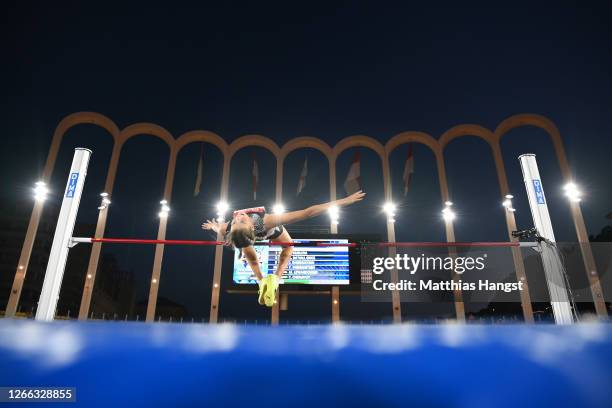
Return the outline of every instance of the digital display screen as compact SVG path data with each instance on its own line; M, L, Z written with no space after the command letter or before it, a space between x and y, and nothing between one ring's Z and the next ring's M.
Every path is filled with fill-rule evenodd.
M314 244L310 246L294 246L290 262L280 281L281 284L341 285L350 285L349 266L349 246L318 246ZM264 246L254 246L257 253L263 276L275 273L283 246ZM241 256L241 251L237 249L234 253L233 276L234 282L238 284L256 284L255 276L245 258ZM317 242L335 244L349 244L349 239L293 239L295 243L312 243Z

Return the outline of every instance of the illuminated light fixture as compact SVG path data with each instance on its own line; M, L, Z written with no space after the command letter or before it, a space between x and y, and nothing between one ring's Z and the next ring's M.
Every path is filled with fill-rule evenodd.
M229 208L228 202L222 201L217 204L217 211L223 213L227 212L227 211Z
M338 300L333 300L334 305L335 304L338 304Z
M157 283L157 279L153 278L155 279L152 279L152 283Z
M339 222L339 210L338 206L334 205L332 205L328 210L330 218L332 225L337 225Z
M215 289L216 288L219 286L216 282L214 285Z
M223 222L225 218L225 214L228 210L229 209L229 205L228 203L224 201L220 201L217 205L216 207L217 211L217 221L219 222Z
M582 194L577 187L573 182L571 182L566 184L563 188L565 192L566 197L572 202L580 202Z
M164 199L160 201L161 209L161 210L158 215L159 215L160 218L167 218L170 211L170 207L166 204L168 204L168 201Z
M91 273L90 275L89 273L87 276L88 279L91 279L92 277Z
M47 197L47 195L49 191L46 186L46 183L42 181L39 181L35 183L34 193L34 197L36 201L44 201Z
M104 192L100 193L101 198L102 196L101 204L98 208L99 210L103 210L107 208L111 203L111 200L109 199L109 195L107 192Z
M445 221L451 221L455 219L456 217L455 213L449 208L444 208L442 211L443 217Z
M273 213L276 214L281 214L285 212L285 208L284 208L283 204L278 203L273 206Z
M505 194L505 199L502 203L503 207L508 211L510 212L514 212L516 211L514 207L513 209L512 201L513 195L509 194L507 194L506 196Z
M18 269L21 270L25 269L24 268L24 266L23 265L19 265Z
M387 221L390 222L395 222L394 216L395 218L396 207L394 203L390 202L386 202L383 206L383 210L387 215Z
M442 211L443 219L448 222L449 222L455 219L456 217L455 213L453 212L451 208L454 204L450 201L446 201L445 203L445 207Z

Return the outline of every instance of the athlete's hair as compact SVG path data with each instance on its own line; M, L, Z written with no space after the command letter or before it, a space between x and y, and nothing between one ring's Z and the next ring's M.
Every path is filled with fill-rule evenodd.
M243 228L235 228L228 233L226 237L226 244L239 249L253 245L255 241L255 233L253 227L247 227Z

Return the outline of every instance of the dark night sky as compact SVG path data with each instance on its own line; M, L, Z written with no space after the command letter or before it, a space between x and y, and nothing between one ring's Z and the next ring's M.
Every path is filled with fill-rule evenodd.
M95 5L21 2L17 5L3 5L1 46L2 200L9 213L29 214L30 208L14 205L28 195L44 164L54 127L66 114L89 110L105 114L122 127L138 122L156 122L176 136L193 129L212 130L230 142L243 134L264 134L281 144L294 136L317 136L332 144L349 135L365 134L383 141L404 130L422 130L437 138L449 127L463 123L476 123L492 129L507 116L525 112L542 114L553 120L560 129L575 177L585 191L583 210L589 233L597 233L610 222L605 217L611 210L612 95L611 8L608 2L507 2L501 7L494 2L419 5L353 2L304 5L224 2L188 8L168 3L162 6L100 3ZM471 137L449 144L445 157L452 198L458 211L457 235L459 240L504 240L505 233L495 173L487 145ZM107 235L154 236L168 152L162 143L141 137L126 145L119 170ZM536 152L559 240L574 240L573 227L560 191L561 180L550 142L541 130L525 128L512 131L502 145L520 226L531 224L516 156L525 152ZM416 170L412 197L404 201L398 194L398 240L441 240L440 201L433 156L419 145L415 153ZM169 229L169 238L203 238L196 224L209 214L219 192L220 154L208 148L205 175L210 177L199 202L189 198L199 146L192 145L180 155L173 201L176 224ZM73 145L89 145L95 150L86 193L95 198L86 199L78 221L95 222L97 194L101 189L111 146L103 131L82 126L69 131L54 178L61 191ZM315 179L328 177L324 162L315 152L296 152L286 169L285 189L293 191L304 155L313 157L306 203L326 200L327 183L317 187ZM383 194L377 183L381 166L373 154L364 151L363 170L369 201L345 214L349 221L365 211L377 212ZM250 149L244 150L232 165L233 205L248 204L248 183L238 172L248 170ZM150 270L147 249L127 250L129 268ZM393 153L394 189L399 193L405 147ZM382 217L373 224L346 226L345 232L383 232ZM257 150L263 177L273 175L274 164L263 150ZM352 152L344 152L338 163L338 183L342 185ZM272 179L262 182L262 193L270 197L274 187ZM288 206L299 206L288 194Z

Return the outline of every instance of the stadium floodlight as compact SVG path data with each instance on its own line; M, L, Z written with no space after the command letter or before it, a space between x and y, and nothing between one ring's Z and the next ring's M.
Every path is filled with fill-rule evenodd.
M333 225L337 225L339 222L339 207L335 205L332 205L328 210L331 222Z
M218 212L223 213L227 212L228 208L229 210L229 205L228 203L224 201L220 201L217 205L216 209L217 209Z
M220 201L217 205L216 207L217 211L217 221L219 222L223 222L225 218L225 214L228 210L230 208L228 203L225 201Z
M516 210L512 205L512 199L515 197L511 194L506 194L504 201L502 201L502 204L506 210L507 211L511 212L515 212Z
M455 213L453 212L451 208L454 204L450 201L445 201L445 206L443 210L442 211L443 219L448 222L453 221L456 217Z
M100 193L101 198L102 197L100 206L98 208L99 210L103 210L107 208L111 203L111 200L109 199L109 195L107 192L104 192Z
M581 200L581 196L582 194L576 185L572 182L566 184L563 188L565 192L566 197L572 202L580 202Z
M508 211L510 212L514 212L516 211L512 204L512 200L513 196L514 195L509 194L505 195L505 198L502 203L503 207Z
M386 202L383 206L383 210L388 214L393 214L396 210L396 205L391 202Z
M49 191L46 186L46 183L42 181L38 181L35 183L34 192L34 197L36 201L42 201L46 200L47 196L47 195Z
M331 215L335 215L336 217L339 213L339 207L335 205L331 205L328 210L330 214Z
M273 206L273 213L276 214L281 214L285 212L285 208L282 203L278 203Z
M396 205L394 203L390 202L386 202L383 206L383 210L387 215L387 221L390 222L395 222L394 216L395 216L396 209Z
M161 209L161 210L158 215L159 215L160 218L167 218L170 211L170 207L166 204L168 204L168 201L164 199L160 201Z
M455 213L449 208L447 207L442 210L443 217L445 221L453 221L456 217Z

